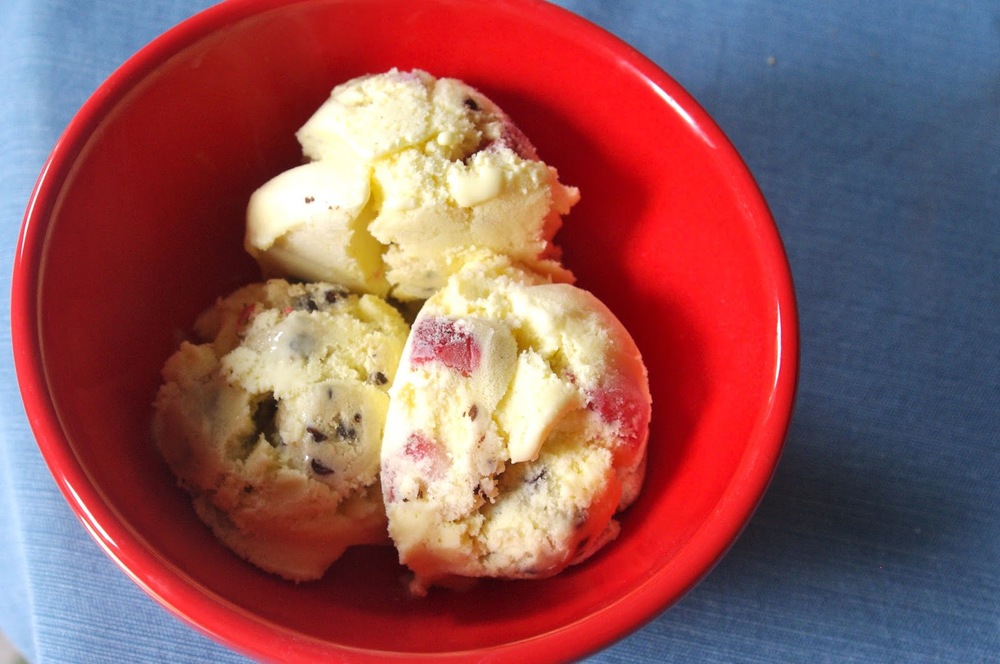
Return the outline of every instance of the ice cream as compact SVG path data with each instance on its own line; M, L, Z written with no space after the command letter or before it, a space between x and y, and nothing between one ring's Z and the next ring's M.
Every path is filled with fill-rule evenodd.
M196 341L184 341L163 367L163 382L155 400L154 435L157 446L182 485L190 492L199 517L236 553L265 570L295 581L317 579L350 545L388 543L379 479L380 449L390 386L409 330L398 311L377 296L349 294L343 287L324 283L294 284L279 279L242 287L207 310L195 323Z
M244 287L219 301L196 321L197 340L183 343L163 367L163 382L155 402L154 432L159 450L192 498L199 517L235 552L268 572L296 581L318 579L349 545L391 543L412 573L411 591L418 595L461 578L546 578L595 554L620 532L616 515L635 500L643 482L651 405L645 367L632 337L603 303L575 285L552 239L580 194L539 158L533 145L496 104L460 80L396 70L360 77L339 85L296 134L306 162L277 175L254 192L248 203L244 246L271 280ZM400 311L416 318L409 328Z
M393 71L360 77L337 86L326 101L296 134L308 163L275 176L252 195L248 206L245 246L268 274L335 281L357 290L407 300L425 300L466 264L500 254L523 267L559 281L572 281L572 274L561 265L553 238L568 210L580 198L577 189L560 184L556 170L540 161L532 144L501 109L475 89L456 79L436 78L421 70Z
M427 301L414 322L392 388L381 453L382 483L390 534L402 561L415 574L411 587L416 594L454 577L537 578L549 576L592 555L619 533L615 514L633 502L643 481L651 401L644 365L632 338L607 307L589 292L568 284L554 283L496 261L466 267Z

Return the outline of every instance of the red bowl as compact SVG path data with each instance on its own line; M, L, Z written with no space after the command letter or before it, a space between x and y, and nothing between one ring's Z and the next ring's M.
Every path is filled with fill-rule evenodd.
M101 547L140 586L173 613L208 635L251 657L288 661L343 656L381 658L424 655L439 659L569 659L606 646L661 613L703 577L733 542L760 500L779 457L795 394L798 337L792 282L778 233L752 176L719 128L674 80L622 41L564 10L536 0L228 0L192 18L155 40L115 72L74 117L42 172L26 213L13 275L13 345L21 392L38 445L68 502ZM260 572L221 547L198 519L149 441L151 406L162 363L198 311L222 294L259 276L241 245L244 209L251 190L301 158L293 133L339 81L396 66L463 78L499 102L582 197L559 235L567 265L629 326L648 364L654 403L647 483L639 501L624 515L621 537L592 560L548 581L484 582L467 592L435 592L425 599L408 598L392 548L354 549L320 583L292 585Z

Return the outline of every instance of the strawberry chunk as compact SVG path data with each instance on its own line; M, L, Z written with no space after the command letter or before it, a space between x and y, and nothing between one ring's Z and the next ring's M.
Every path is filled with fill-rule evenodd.
M589 393L587 408L597 413L602 420L615 427L622 446L627 450L633 450L644 442L650 419L648 404L638 391L619 381L612 381Z
M444 476L447 469L448 460L447 453L441 445L420 431L413 431L408 437L402 453L421 467L421 472L430 479L439 479Z
M428 459L432 460L439 455L439 451L438 446L423 433L418 431L410 433L404 446L404 455L416 461Z
M394 455L390 462L383 464L381 480L385 498L388 504L403 500L418 498L419 494L412 493L407 497L400 485L401 477L419 477L425 480L440 480L447 471L448 457L443 447L422 431L413 431L408 435L401 452Z
M481 358L481 348L470 331L452 319L439 317L421 319L414 329L411 353L411 362L415 367L432 362L438 362L466 376L470 376L478 368Z

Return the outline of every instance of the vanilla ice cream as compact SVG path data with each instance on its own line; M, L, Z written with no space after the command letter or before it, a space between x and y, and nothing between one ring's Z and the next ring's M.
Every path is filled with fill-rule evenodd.
M184 341L163 367L163 383L156 397L153 428L156 444L183 487L191 493L197 514L230 549L263 569L294 581L317 579L350 545L388 543L379 479L381 438L389 402L388 392L409 330L399 313L377 296L349 294L343 287L326 283L292 284L280 279L245 286L218 302L197 320L195 342Z
M643 481L650 403L646 373L639 352L628 333L606 306L585 290L511 268L507 261L468 265L427 301L413 324L392 389L381 454L382 482L390 534L403 562L415 573L411 589L421 595L430 586L456 577L536 578L549 576L592 555L619 532L614 514L633 502Z
M426 300L465 264L500 254L515 263L559 281L572 281L572 274L561 265L553 238L580 193L560 183L555 169L540 161L532 144L501 109L479 92L454 78L436 78L421 70L361 76L334 88L329 98L296 133L308 163L278 175L254 193L248 205L245 247L261 264L266 274L336 281L356 290L408 300Z
M412 574L411 591L418 595L461 578L546 578L593 555L619 534L616 514L634 502L643 482L651 403L645 367L633 339L606 305L575 285L553 238L578 198L496 103L460 80L395 69L339 84L296 134L306 160L263 184L248 200L244 245L269 281L249 285L220 300L195 322L196 340L184 342L165 364L154 416L155 442L205 523L234 552L263 569L294 581L318 579L349 545L392 543Z

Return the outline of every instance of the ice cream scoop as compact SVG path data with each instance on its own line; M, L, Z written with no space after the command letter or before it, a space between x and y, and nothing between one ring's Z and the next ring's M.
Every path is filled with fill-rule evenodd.
M253 194L248 205L245 246L268 274L300 278L336 280L356 290L408 300L425 300L465 264L498 255L558 281L572 281L572 274L561 265L553 238L580 192L560 183L555 169L541 161L529 140L496 104L467 84L452 78L436 78L422 70L393 71L356 78L335 87L330 96L296 133L308 163L278 175Z
M550 576L593 555L619 532L615 514L633 502L643 481L651 404L645 368L635 342L611 311L589 292L513 268L506 260L465 267L425 303L413 325L393 384L381 454L382 482L390 533L401 561L415 573L411 588L417 594L455 577L533 578Z
M156 397L153 428L156 445L184 488L190 492L197 513L221 541L238 554L263 569L294 581L317 579L350 545L388 543L379 479L381 438L389 399L387 394L409 329L398 312L376 296L350 294L341 286L323 283L293 284L280 279L246 286L220 300L200 317L195 326L197 340L184 342L163 366L163 382Z

